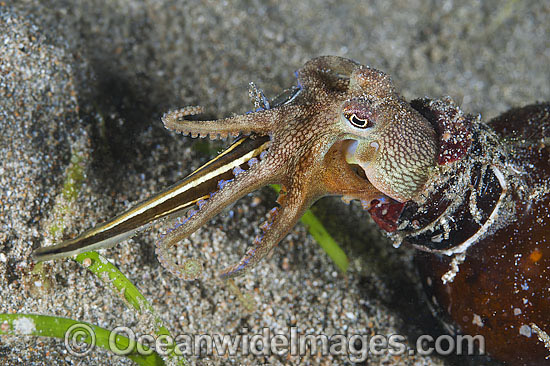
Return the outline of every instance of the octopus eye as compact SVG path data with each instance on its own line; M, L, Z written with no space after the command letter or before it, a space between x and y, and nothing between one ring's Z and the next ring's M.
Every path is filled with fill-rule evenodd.
M360 118L354 113L352 114L345 114L346 119L354 126L358 128L364 129L369 128L373 126L373 124L370 120L366 118L364 119Z

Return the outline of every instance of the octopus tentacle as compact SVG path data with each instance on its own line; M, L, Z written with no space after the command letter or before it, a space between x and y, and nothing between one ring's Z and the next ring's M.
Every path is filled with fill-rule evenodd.
M167 252L168 248L176 244L190 235L223 210L224 208L245 195L259 188L272 182L276 173L270 166L262 166L265 161L254 162L258 159L254 159L250 163L252 166L248 170L235 173L235 178L228 181L221 181L218 185L219 189L216 193L212 194L208 200L200 202L198 210L192 210L184 220L157 241L156 253L162 265L175 275L184 278L182 274L182 269Z
M241 134L247 135L251 133L255 133L261 135L267 135L274 130L279 120L294 114L294 107L288 106L275 109L267 109L244 115L239 115L218 120L198 121L187 120L183 118L201 113L204 110L200 107L188 107L166 113L162 118L162 120L166 128L192 137L196 137L225 138L229 135L237 136Z
M263 235L255 238L252 249L250 247L239 262L223 270L220 275L224 278L230 278L242 275L250 270L268 254L288 233L304 213L311 203L312 199L308 199L304 191L300 189L291 189L289 193L280 195L278 201L281 206L272 210L270 219L262 225Z

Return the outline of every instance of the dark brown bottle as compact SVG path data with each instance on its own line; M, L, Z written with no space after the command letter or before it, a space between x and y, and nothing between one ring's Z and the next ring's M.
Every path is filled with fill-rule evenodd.
M492 358L510 365L550 365L550 342L548 338L550 325L550 104L536 104L512 110L484 124L474 117L463 113L451 100L413 100L412 105L434 124L440 137L439 169L425 191L422 199L404 204L390 203L370 210L374 219L389 232L396 244L407 243L421 249L415 257L430 300L451 332L484 336L485 350Z

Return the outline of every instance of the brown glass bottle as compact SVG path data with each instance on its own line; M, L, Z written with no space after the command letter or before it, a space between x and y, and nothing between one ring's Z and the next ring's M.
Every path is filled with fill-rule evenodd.
M517 173L519 184L509 184L513 213L498 228L469 247L457 263L458 270L447 284L441 279L450 273L452 257L424 252L418 252L416 260L430 298L436 308L453 330L464 334L484 336L486 352L495 359L511 365L531 365L536 366L549 364L550 346L544 342L544 332L550 332L550 137L550 104L538 104L512 110L489 122L489 127L497 134L507 153L500 165L512 167ZM493 207L496 195L489 181L474 188L486 191L479 193L476 204L484 211L484 207ZM472 235L469 227L457 228Z

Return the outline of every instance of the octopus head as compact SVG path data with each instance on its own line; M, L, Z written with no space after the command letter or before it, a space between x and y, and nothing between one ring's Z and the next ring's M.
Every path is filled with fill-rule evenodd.
M421 190L426 182L431 168L436 165L438 151L436 134L432 125L397 94L390 77L383 72L361 65L350 75L349 98L343 102L338 122L345 135L351 141L347 146L346 161L350 164L360 167L371 184L384 194L400 202L404 202L413 199Z

